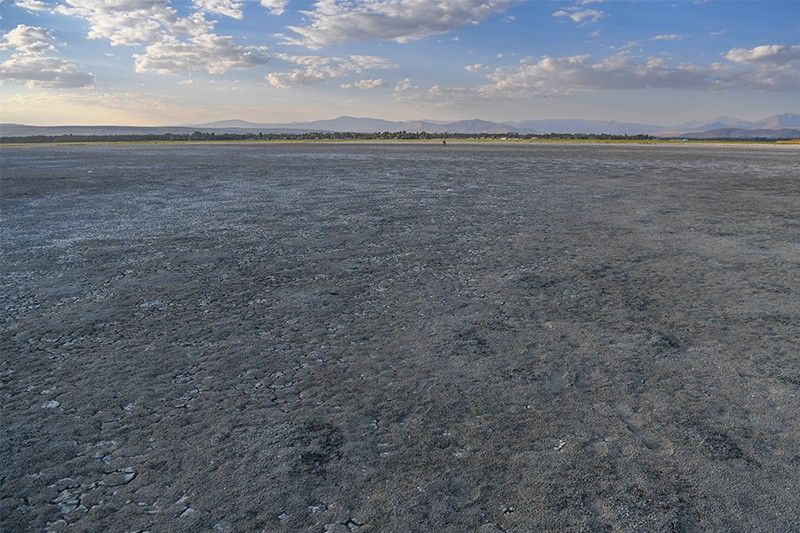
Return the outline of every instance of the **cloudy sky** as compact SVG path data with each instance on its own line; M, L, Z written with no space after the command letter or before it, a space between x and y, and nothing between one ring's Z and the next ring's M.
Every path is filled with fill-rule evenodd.
M461 119L594 118L670 124L722 115L753 119L780 112L800 112L800 1L670 1L381 0L0 0L0 121L34 124L183 124L233 118L269 122L330 118L345 114L393 119Z

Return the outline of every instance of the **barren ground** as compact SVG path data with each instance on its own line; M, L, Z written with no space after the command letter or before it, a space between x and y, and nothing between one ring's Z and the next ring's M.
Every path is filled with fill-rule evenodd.
M224 531L607 530L798 530L800 521L800 150L791 146L469 145L292 145L32 147L2 149L2 283L0 493L0 530L148 531Z

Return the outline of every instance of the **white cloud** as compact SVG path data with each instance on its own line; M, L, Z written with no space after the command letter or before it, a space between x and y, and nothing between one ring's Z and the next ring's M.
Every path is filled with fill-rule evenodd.
M15 3L16 6L30 11L42 11L48 9L48 5L41 0L17 0Z
M6 79L27 82L28 87L77 88L91 86L94 81L93 75L87 72L73 62L54 57L16 57L0 63L0 79Z
M394 90L397 93L402 93L418 89L418 87L413 84L410 78L404 78L396 83Z
M722 29L714 31L708 33L709 36L719 36L728 33L728 30L725 28Z
M440 99L453 99L462 98L470 93L470 89L462 87L443 87L439 85L433 85L426 91L425 95L433 100Z
M770 63L781 64L793 61L800 61L800 45L786 46L788 45L762 45L749 49L739 48L735 48L729 51L725 57L729 60L738 63Z
M678 34L660 34L654 36L649 40L654 41L676 41L684 39L686 35Z
M610 48L617 50L623 52L630 52L641 45L639 42L632 40L628 41L621 46L616 46Z
M266 76L267 83L277 88L284 89L297 87L308 86L324 81L330 77L326 75L304 70L296 69L288 72L270 73Z
M284 12L290 0L260 0L260 4L274 15L282 15Z
M0 40L0 51L10 50L16 55L40 55L46 53L55 51L54 40L51 32L44 28L20 24L15 28L6 33Z
M267 63L269 58L265 48L261 47L234 45L232 37L210 34L203 34L191 38L187 41L170 41L153 43L146 48L144 54L133 54L136 72L152 71L163 74L174 73L190 73L204 70L211 74L220 74L232 69L246 68Z
M165 33L171 35L181 32L208 32L213 25L205 21L202 15L183 18L178 17L177 11L168 4L167 0L65 0L65 4L57 6L55 11L60 14L84 18L89 24L88 39L106 39L114 46L147 44L161 40Z
M382 88L386 86L385 80L381 79L363 79L355 82L342 84L340 88L347 89L354 89L367 90L371 89Z
M468 72L476 72L480 71L483 67L483 65L479 63L474 63L476 64L471 64L464 67L464 69Z
M136 72L183 73L202 71L217 74L233 69L245 68L266 63L269 58L264 47L235 45L231 36L223 36L213 33L215 22L205 18L206 13L215 13L241 20L244 0L193 0L193 6L199 10L182 18L167 0L65 0L65 4L56 8L57 13L84 18L89 24L88 38L93 39L107 39L112 46L129 45L146 45L144 52L133 56Z
M288 43L301 45L314 49L350 41L379 40L392 40L403 43L452 30L470 23L477 23L497 11L510 4L511 0L415 0L411 2L404 0L364 0L358 3L342 0L318 0L310 11L303 12L312 20L307 26L290 26L296 37L287 38Z
M416 103L423 102L437 106L442 105L450 105L455 102L462 101L473 100L480 97L474 89L463 87L447 87L436 84L425 90L415 86L403 91L396 91L393 100L400 103Z
M198 9L202 11L223 15L235 19L243 19L242 9L243 5L243 0L193 0L193 5Z
M349 55L350 60L356 67L356 71L375 69L390 69L397 68L397 65L382 57L367 55Z
M566 17L570 19L574 22L579 23L586 21L596 22L605 15L605 12L599 10L591 9L581 10L572 6L572 8L562 9L552 13L552 17Z
M623 52L595 62L587 54L558 58L545 57L536 62L522 62L517 66L497 69L488 76L490 83L478 88L477 92L485 96L526 97L563 95L581 91L604 90L671 89L706 90L754 89L784 91L800 90L800 70L789 68L784 69L740 68L718 63L708 65L680 64L669 64L659 58L649 58L643 62L634 62L628 54Z
M29 87L75 88L91 86L94 81L94 76L75 63L51 55L57 51L52 33L48 29L21 24L4 34L0 42L0 50L13 52L11 58L0 64L0 79L4 80L25 81Z
M278 54L276 57L284 61L298 65L298 68L285 72L277 72L269 73L266 78L268 83L274 87L285 88L307 86L323 82L329 79L341 77L353 73L360 73L365 70L387 69L397 67L385 59L376 56L356 55L345 57L330 57L307 55Z

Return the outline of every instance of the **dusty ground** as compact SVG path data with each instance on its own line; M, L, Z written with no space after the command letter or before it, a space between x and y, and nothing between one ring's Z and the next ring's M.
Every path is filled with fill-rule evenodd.
M800 530L800 151L792 147L614 146L449 146L214 145L210 146L100 146L2 149L2 272L0 529L97 531L265 531L566 530Z

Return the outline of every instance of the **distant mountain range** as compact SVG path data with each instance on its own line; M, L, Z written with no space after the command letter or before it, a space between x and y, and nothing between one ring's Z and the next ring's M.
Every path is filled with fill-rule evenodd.
M453 121L420 120L408 121L393 121L371 118L343 116L335 119L285 123L256 123L243 120L227 120L194 125L153 127L125 126L33 126L6 123L0 125L0 135L7 137L41 135L105 135L184 134L199 130L208 132L227 133L280 133L347 132L366 133L396 131L439 133L496 133L542 134L553 133L630 135L645 134L666 137L691 138L789 138L800 137L800 114L787 113L772 116L756 121L749 121L728 117L720 117L704 121L693 121L673 126L596 120L568 119L535 119L519 121L497 122L476 119Z
M407 121L390 121L379 119L344 116L334 119L303 122L261 124L238 120L230 120L193 125L198 129L209 129L292 130L368 133L390 131L426 132L433 133L509 133L532 134L563 133L629 135L643 134L673 136L683 136L687 133L726 129L747 130L782 130L800 128L800 114L787 113L768 117L757 121L748 121L727 117L721 117L703 121L694 121L672 126L611 121L576 119L535 119L519 121L497 122L476 119L447 122L427 120Z
M681 135L680 138L695 139L772 139L776 140L783 139L800 139L800 129L789 128L773 129L754 129L732 128L720 128L716 129L697 132L689 132Z

